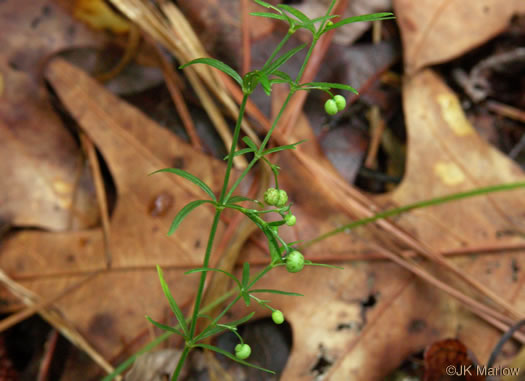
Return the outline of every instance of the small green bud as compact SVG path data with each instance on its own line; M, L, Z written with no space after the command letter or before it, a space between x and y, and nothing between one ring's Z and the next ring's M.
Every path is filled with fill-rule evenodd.
M288 197L287 192L281 189L281 190L277 191L279 192L279 198L277 202L276 201L275 206L280 207L282 207L286 205L288 201Z
M284 218L286 225L290 226L294 226L296 222L296 217L292 214L288 214L284 216Z
M269 188L265 191L264 196L264 200L267 204L272 206L277 204L277 203L280 199L280 191L274 188Z
M326 101L324 107L327 114L331 115L335 115L339 110L335 100L334 99L330 99Z
M239 359L243 360L247 359L250 355L251 353L251 349L249 345L247 344L237 344L235 348L235 356Z
M294 273L298 272L302 270L304 266L304 257L300 252L295 250L290 253L286 256L286 267L289 273Z
M327 23L327 26L332 26L333 24L333 23L330 19Z
M284 317L283 313L279 310L275 310L272 314L272 319L275 324L282 324L284 321Z
M343 96L339 95L335 95L334 98L333 98L336 104L338 111L343 111L346 106L346 100Z

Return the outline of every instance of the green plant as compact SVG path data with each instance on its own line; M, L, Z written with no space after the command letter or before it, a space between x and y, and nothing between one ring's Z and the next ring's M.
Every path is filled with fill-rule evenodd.
M303 243L302 247L307 247L315 244L329 237L342 233L347 230L366 225L382 219L397 216L412 210L431 207L474 197L483 196L494 193L523 189L525 188L525 182L515 182L513 183L499 184L494 186L482 187L471 190L425 200L380 212L372 216L357 220L325 233L309 241ZM148 343L116 367L113 372L104 377L102 381L110 381L122 373L132 365L137 357L151 350L175 333L171 331L167 331ZM233 295L235 290L230 290L199 310L199 314L204 314L224 302ZM274 319L274 313L279 310L275 310L272 314L272 318L276 324L280 324Z
M237 326L249 320L253 313L233 322L219 323L232 306L242 299L248 307L252 300L273 311L272 318L278 325L284 321L282 313L269 306L267 301L260 299L254 294L261 293L272 293L288 295L300 295L295 293L277 290L253 289L256 282L272 269L284 265L290 273L296 273L302 270L305 265L315 265L309 261L306 261L301 253L293 248L293 244L285 242L279 235L279 228L284 224L291 226L295 224L297 218L289 213L291 207L288 203L288 194L278 186L279 167L271 163L266 156L270 154L289 149L294 149L298 143L266 149L269 140L293 94L301 90L309 91L315 89L327 92L331 95L336 112L342 110L346 104L345 98L339 95L333 96L330 91L334 88L357 93L355 89L347 85L321 82L299 83L306 65L320 37L327 31L352 22L392 19L392 13L381 13L344 19L335 23L329 21L336 16L330 14L336 0L332 1L325 16L311 19L298 10L283 4L275 6L260 0L253 0L258 4L275 12L256 12L251 15L276 19L287 22L289 26L288 32L273 52L261 69L252 71L242 77L233 69L222 62L212 58L199 58L180 67L196 64L206 64L222 71L230 76L241 86L243 93L230 151L226 158L227 164L223 185L218 199L209 187L202 181L193 175L182 170L170 168L155 172L170 172L185 178L199 186L210 198L193 201L183 207L174 219L168 234L173 234L185 217L193 210L202 204L212 204L215 209L215 215L211 227L202 267L189 271L185 274L200 273L200 280L192 315L188 322L173 298L163 277L162 270L158 267L158 273L164 293L179 324L175 327L169 327L148 318L153 324L162 329L183 336L185 345L176 369L172 376L172 380L177 380L185 360L191 349L200 347L213 350L243 364L257 367L244 361L252 353L250 348L237 333ZM220 216L225 208L237 210L253 221L264 234L269 242L270 263L256 275L251 276L249 263L244 264L241 279L226 271L208 266ZM289 85L289 93L270 129L259 146L248 137L242 138L247 147L237 150L241 124L248 98L259 84L269 96L274 83L285 83ZM212 271L221 273L231 278L237 286L237 294L218 315L213 318L199 313L207 273ZM232 195L240 183L259 160L268 165L274 175L276 188L270 188L265 192L264 201L272 208L264 209L260 201ZM307 45L302 45L279 55L282 49L292 34L301 28L311 31L313 37L301 67L295 79L278 69ZM211 345L202 343L204 339L228 330L238 335L240 343L235 347L235 356ZM234 156L249 154L253 154L253 158L247 167L229 188L229 183ZM273 212L283 217L280 221L266 222L261 215ZM196 332L198 318L208 319L208 323L200 332ZM253 201L260 209L246 208L238 204L244 201Z
M286 191L279 188L278 179L280 168L268 159L269 154L294 148L302 142L266 149L267 144L292 96L298 91L322 90L330 94L330 111L325 107L330 115L340 111L346 106L345 98L340 95L333 96L331 89L343 90L358 93L351 86L336 83L316 82L300 83L304 70L319 39L326 32L346 24L361 21L385 20L393 18L392 13L381 13L348 18L333 23L331 19L338 17L330 14L335 4L333 0L324 16L311 19L295 8L282 4L275 6L260 0L253 0L258 4L274 12L255 12L251 15L286 21L289 26L287 33L261 68L250 72L242 77L233 69L222 62L212 58L200 58L187 63L180 68L195 64L206 64L224 72L234 79L242 88L243 95L229 153L226 157L227 163L223 184L218 198L202 180L183 170L174 168L162 169L153 173L168 172L183 177L201 188L210 198L190 202L180 210L173 221L168 234L173 234L187 215L196 208L204 204L212 205L215 209L202 266L185 273L189 274L200 273L200 278L193 310L189 319L185 317L171 294L160 267L157 268L161 286L178 323L175 327L167 326L146 317L152 324L170 333L182 336L185 344L180 359L171 379L177 380L187 357L191 349L200 348L212 350L222 354L237 362L269 372L273 372L245 362L252 351L237 332L237 327L251 319L253 312L234 322L220 323L224 316L238 301L243 300L247 307L253 301L272 311L272 319L277 325L285 321L282 312L274 309L266 301L257 297L257 293L269 293L296 296L300 294L278 290L253 288L266 273L282 265L291 273L296 273L309 265L332 267L336 266L316 264L304 259L303 255L294 248L294 244L285 242L279 235L279 228L284 225L293 226L297 219L291 212ZM233 274L217 268L209 268L209 261L221 214L227 207L242 213L255 223L267 238L270 256L269 264L255 275L251 275L249 263L244 263L241 280ZM248 98L259 84L269 96L275 83L288 83L289 93L265 137L259 146L248 137L241 138L247 148L238 149L241 123L243 119ZM211 317L201 312L201 303L208 272L218 272L232 279L236 286L233 298L217 316ZM265 191L264 200L270 208L266 209L260 201L234 195L235 190L259 160L269 166L274 175L275 187ZM291 35L301 28L311 31L313 37L299 71L294 79L278 69L308 45L302 45L281 54L283 48ZM230 330L239 337L239 343L235 348L235 355L204 342L208 337ZM234 156L253 154L253 159L230 187L230 180ZM262 216L269 213L277 213L282 219L268 223ZM259 208L249 208L239 205L245 201L253 202ZM208 323L197 333L197 322L200 318Z

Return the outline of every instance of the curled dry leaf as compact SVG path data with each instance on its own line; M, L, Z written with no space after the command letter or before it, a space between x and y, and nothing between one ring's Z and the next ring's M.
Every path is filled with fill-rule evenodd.
M525 2L518 0L501 1L497 0L470 0L454 1L446 0L442 1L426 0L416 2L409 0L394 0L394 9L403 40L405 67L409 74L431 64L441 63L454 58L482 44L502 32L507 26L511 18L515 14L525 12Z

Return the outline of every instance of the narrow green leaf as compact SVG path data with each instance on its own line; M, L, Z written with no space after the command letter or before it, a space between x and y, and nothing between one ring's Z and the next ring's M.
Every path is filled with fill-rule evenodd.
M219 60L212 58L205 57L201 58L197 58L181 66L178 68L183 69L190 65L197 64L202 63L200 64L205 64L213 67L225 73L231 77L242 86L242 77L232 68L228 65Z
M302 21L306 23L311 23L312 20L302 12L297 9L285 4L278 4L277 7L288 12L294 16L301 21Z
M218 334L228 329L226 327L212 326L208 326L193 340L196 342L198 342L204 339Z
M205 344L196 344L195 347L199 347L213 351L214 351L227 357L234 361L235 361L246 366L247 366L263 371L273 374L275 374L275 372L274 371L263 368L239 359L233 355L233 354L222 349L211 345Z
M188 180L192 182L198 186L210 196L216 202L216 198L213 192L208 185L203 182L202 180L186 171L176 168L164 168L151 173L150 175L162 172L168 172L173 173Z
M165 331L171 332L179 335L183 337L184 337L184 334L182 332L175 328L170 326L165 325L161 323L157 322L150 317L146 315L146 319L151 323L157 327Z
M205 272L209 271L222 273L226 275L235 281L239 287L240 290L241 288L241 283L238 278L234 275L224 270L215 268L210 268L202 267L200 268L192 269L188 271L187 271L183 274L187 275L200 272Z
M249 136L246 136L242 138L242 140L247 146L251 148L255 151L257 151L258 148L256 144Z
M233 156L235 157L238 156L251 152L253 152L255 151L251 148L244 148L235 152ZM224 160L227 160L229 158L229 154L225 156Z
M246 316L235 321L223 324L217 325L211 325L207 327L195 338L195 342L201 341L206 338L217 334L222 332L227 329L231 330L235 330L237 326L244 323L252 318L255 313L254 311Z
M239 319L232 322L226 323L222 325L224 325L229 326L233 328L245 323L246 322L248 321L254 316L255 312L251 312L251 313Z
M264 204L258 200L249 198L244 196L233 196L228 200L228 204L234 204L239 202L248 201L253 202L262 207L264 206Z
M248 13L253 16L262 17L280 20L285 21L287 21L287 18L284 16L280 14L271 13L267 12L250 12L252 13Z
M242 280L241 283L243 288L246 288L248 284L250 276L250 264L247 262L245 262L243 266Z
M269 293L285 295L292 296L305 296L303 295L298 293L281 291L280 290L266 289L253 289L255 290L250 290L250 293Z
M249 293L242 290L241 295L244 301L246 306L249 307L251 303L251 298L250 300Z
M275 10L276 11L280 13L282 13L282 11L276 7L271 4L268 3L261 0L252 0L256 3L266 8Z
M271 95L271 85L269 80L267 76L263 73L261 73L260 77L259 75L260 83L264 91L268 96Z
M271 73L285 63L297 53L306 47L306 44L303 44L289 51L271 63L267 68L263 68L263 71L267 73Z
M185 338L189 338L189 330L185 318L183 314L172 295L166 282L163 276L162 268L157 264L157 270L162 289L177 320L181 328Z
M280 146L269 149L264 151L263 154L264 155L290 149L295 149L297 145L298 145L306 141L307 140L301 140L301 141L288 145Z
M363 15L352 17L346 18L331 25L326 26L325 31L337 28L347 24L358 22L377 21L395 19L394 13L389 12L382 13L378 13Z
M254 222L265 235L267 237L269 244L269 249L272 261L277 262L282 261L279 254L280 248L279 250L279 245L274 237L272 232L270 230L271 228L269 227L272 223L267 224L267 223L254 213L251 213L244 210L243 213ZM283 219L280 223L284 223Z
M205 318L203 319L213 320L213 319L210 315L204 314L200 314L200 313L196 316L199 318Z
M312 19L311 18L311 23L313 24L327 20L329 20L340 16L338 15L326 15L324 16L319 17Z
M172 222L172 223L168 232L168 236L172 235L184 219L190 212L199 206L205 203L217 204L213 201L209 200L196 200L189 203L183 207L175 217Z
M270 81L270 85L272 85L276 83L279 84L289 84L290 82L286 80L282 79L271 79Z
M290 83L294 83L294 81L287 73L277 70L276 70L271 73L276 76L277 76Z
M348 85L338 83L320 82L312 82L308 83L305 83L300 86L318 87L322 89L326 89L326 88L330 89L334 88L338 89L345 90L358 94L358 91L352 87Z
M329 268L338 269L343 270L344 268L340 266L330 265L329 264L315 263L308 260L305 260L305 265L308 266L315 266Z

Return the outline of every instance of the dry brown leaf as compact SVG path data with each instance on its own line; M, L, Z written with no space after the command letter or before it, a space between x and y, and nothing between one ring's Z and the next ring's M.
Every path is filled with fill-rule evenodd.
M63 128L60 119L54 112L39 79L39 71L44 59L57 51L79 44L98 44L98 39L87 29L73 23L72 19L49 0L22 0L5 2L0 9L0 44L2 48L0 55L0 72L3 79L3 92L0 101L0 188L4 190L0 199L0 218L10 224L22 226L35 226L55 230L94 226L98 217L98 211L88 169L84 167L80 151L72 136Z
M195 211L174 237L167 238L164 232L176 210L186 202L202 196L197 188L176 177L165 175L149 178L144 174L166 166L178 165L204 179L215 190L222 180L223 164L196 152L135 110L108 93L81 72L58 59L50 64L48 78L69 111L98 146L116 182L119 199L111 221L113 267L80 290L60 301L57 306L106 356L119 352L123 341L129 341L145 327L144 312L159 320L165 320L168 308L160 289L153 265L159 263L167 268L199 266L212 213L204 208ZM321 357L330 363L325 372L326 379L379 379L402 362L406 356L441 338L457 334L470 347L476 347L481 360L485 359L498 334L449 298L393 264L382 262L355 262L340 270L309 268L293 277L279 268L262 281L260 286L304 293L304 298L272 297L272 306L283 310L293 329L295 345L282 379L309 380L315 378L316 364ZM461 186L466 187L522 179L522 173L471 133L463 135L453 131L470 131L451 93L434 74L426 72L410 82L405 89L405 105L415 112L407 112L410 148L406 179L398 191L381 199L384 204L401 204L464 188L452 188L433 171L435 159L444 157L455 163L461 162L463 171L470 176ZM101 231L56 234L37 232L21 232L8 239L3 246L0 265L12 275L43 296L56 294L86 271L105 267ZM515 221L525 209L514 193L480 198L406 214L399 220L402 226L433 247L442 248L479 244L485 240L476 229L492 233L510 224L501 214ZM297 228L285 231L287 240L307 239L340 225L345 219L333 201L319 198L318 185L307 170L288 155L282 155L282 184L288 191L298 219ZM502 295L509 295L517 300L523 276L512 269L525 266L518 255L508 253L493 257L457 260L464 270ZM314 247L306 253L308 258L320 261L332 259L339 250L341 259L356 246L352 237L341 235ZM165 271L176 298L182 304L189 302L194 290L196 278L181 276L181 270ZM160 195L174 200L162 216L154 216L150 209ZM444 155L462 147L465 153L484 153L468 160ZM476 170L480 157L491 157L483 171ZM265 254L251 246L246 252ZM426 156L417 156L424 143ZM440 222L441 214L447 216L447 224ZM459 241L451 227L462 233ZM484 215L500 217L488 222ZM246 312L239 304L238 314ZM268 312L258 311L260 317Z
M183 305L190 303L198 276L182 276L182 269L200 266L212 215L211 210L204 208L195 210L173 237L166 237L166 231L175 213L187 202L203 196L202 191L187 181L170 174L158 174L152 177L146 175L160 168L172 166L180 167L200 177L214 189L218 190L224 171L224 164L198 153L167 131L155 124L138 111L110 94L86 75L58 58L50 64L47 76L59 96L78 123L95 143L106 161L117 186L118 202L111 218L111 243L112 267L76 292L62 299L57 306L104 355L111 356L122 351L122 343L132 341L147 325L143 317L146 312L157 320L165 320L168 308L160 288L154 267L156 263L166 268L166 275L176 298ZM55 234L33 231L21 231L3 242L0 265L15 278L42 296L55 295L86 272L106 268L102 231L98 230ZM317 224L309 223L307 214L303 222L305 230L315 235L334 226L334 219ZM336 249L352 246L353 238L346 237ZM154 205L167 205L160 213ZM263 256L268 257L261 250L251 248ZM172 201L162 203L160 199Z
M178 300L184 305L193 292L197 276L181 278L181 271L170 271L171 267L194 267L199 265L204 249L206 236L201 229L206 229L211 222L212 212L205 207L196 210L181 228L178 237L167 237L166 232L175 211L187 202L203 196L202 192L192 184L171 174L158 174L150 178L147 174L164 167L180 167L197 174L216 190L222 175L218 169L221 164L193 151L168 131L156 125L135 109L128 106L106 91L84 74L63 61L58 60L49 65L48 77L70 111L98 147L115 177L118 199L111 221L111 242L112 268L77 291L61 300L58 306L105 356L112 356L121 351L123 342L128 342L139 334L145 326L144 314L148 313L155 319L164 320L167 305L160 288L154 265L166 266L166 275ZM25 279L24 284L42 296L55 294L87 271L106 268L102 233L99 229L85 232L56 234L33 231L20 232L5 241L1 261L1 267L18 279Z
M421 350L435 340L458 335L470 348L475 348L480 361L485 362L500 333L479 320L448 296L391 264L379 262L345 264L345 270L309 269L291 278L284 273L271 273L261 282L260 288L269 287L304 293L306 297L297 299L272 297L272 306L282 310L292 326L294 335L293 350L283 377L288 380L310 380L314 378L314 366L321 357L330 363L325 371L325 380L380 380L397 367L410 355ZM420 73L404 87L404 99L409 139L409 149L406 176L400 187L390 194L375 199L390 207L486 185L523 180L523 172L508 159L480 139L468 123L453 92L431 71ZM396 219L399 225L433 248L443 250L498 242L497 232L522 225L525 208L523 190L469 199L404 214ZM476 256L454 260L461 270L478 280L523 310L522 282L524 278L520 271L525 262L517 251L490 256ZM302 187L300 202L316 199L315 182L309 173L296 166L292 159L281 163L284 188ZM326 204L315 203L307 209L322 219L320 212ZM296 239L306 239L307 232L300 231ZM321 245L329 250L334 239ZM329 208L322 216L329 219L332 214ZM377 303L370 307L371 295ZM441 170L441 162L449 163Z
M525 2L518 0L499 1L495 0L464 0L460 1L444 0L440 1L428 0L421 1L401 0L394 0L394 11L402 36L406 71L410 74L428 65L445 62L458 56L482 44L502 32L514 14L525 12Z

